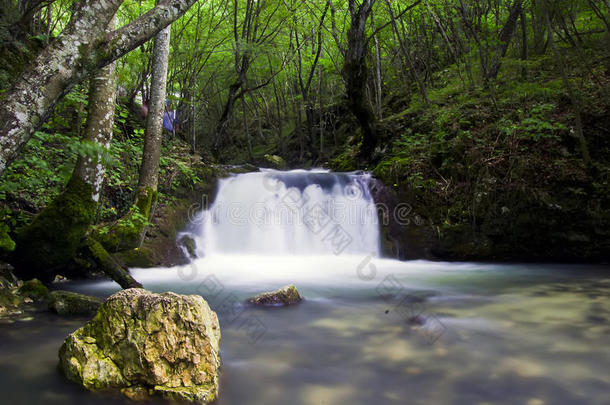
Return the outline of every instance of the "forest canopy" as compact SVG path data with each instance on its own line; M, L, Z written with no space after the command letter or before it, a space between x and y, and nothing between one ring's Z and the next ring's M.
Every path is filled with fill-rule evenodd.
M608 170L610 4L605 0L501 0L479 1L449 0L281 0L204 0L182 3L180 13L164 20L172 23L165 110L172 118L171 131L165 131L161 165L161 196L174 193L176 177L191 187L205 176L192 167L192 155L207 163L289 167L327 167L343 171L367 169L418 210L430 226L430 231L457 257L511 256L516 248L535 256L549 238L556 249L544 256L562 254L567 244L577 244L566 255L596 256L606 249ZM98 64L79 72L56 97L59 102L48 119L32 125L32 140L2 177L0 195L11 209L26 207L36 213L62 189L78 155L87 154L87 144L80 141L86 113L88 74L112 60L104 56ZM117 60L117 98L114 138L104 158L113 164L105 175L101 221L117 218L129 207L127 195L134 192L152 83L153 43L141 37ZM60 42L80 5L74 1L3 0L0 85L7 93L37 57ZM116 2L116 33L127 33L126 28L169 2L130 1ZM522 240L525 230L539 232L539 244L529 245ZM32 169L41 175L24 181ZM163 28L157 25L149 37Z

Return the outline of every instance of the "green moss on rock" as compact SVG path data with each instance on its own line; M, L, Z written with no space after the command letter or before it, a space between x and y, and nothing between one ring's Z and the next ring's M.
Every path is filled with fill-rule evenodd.
M149 224L150 217L158 198L158 192L149 187L145 187L138 190L136 201L128 213L117 221L112 224L98 227L94 230L94 237L101 243L104 248L110 252L116 252L133 249L140 247L143 238L143 234Z
M82 316L94 315L102 304L101 300L97 298L73 292L57 290L59 291L52 291L49 295L49 301L48 305L50 310L60 315L84 315Z
M186 235L185 235L180 238L178 242L180 246L184 248L191 259L197 258L197 254L196 243L190 236Z
M49 293L48 289L40 280L36 279L30 279L32 280L25 281L21 287L20 286L19 293L23 296L38 299L42 299L47 297Z
M19 296L13 291L9 289L4 289L0 289L0 306L4 310L0 310L0 314L7 311L9 309L13 309L17 307L17 306L21 304L21 300Z
M133 249L139 246L141 235L148 223L148 218L140 214L138 206L133 206L129 213L112 224L98 227L94 230L94 238L99 241L106 250L110 252L116 252L124 250Z
M288 285L277 290L260 294L248 300L251 304L266 306L284 306L296 304L302 300L302 298L294 285Z
M66 339L60 350L60 367L68 378L90 390L115 390L134 400L145 400L151 395L159 395L171 399L202 403L213 401L217 397L220 360L219 346L220 330L216 315L201 296L185 296L172 293L154 294L142 289L127 289L113 295L104 302L93 319Z
M15 243L12 239L8 234L6 230L1 225L0 227L0 252L10 252L14 250L16 246Z
M286 169L287 165L285 161L282 157L276 155L272 155L266 154L264 156L265 161L269 164L270 164L272 168L281 170Z
M57 270L70 261L74 256L94 218L97 204L92 199L93 187L76 177L72 177L65 190L27 226L19 231L17 235L17 247L13 255L17 274L23 278L39 277L45 279L52 279Z
M146 237L138 250L127 254L131 260L138 259L132 264L126 261L127 266L143 267L164 266L170 266L188 263L188 261L176 242L178 232L185 229L192 214L194 205L189 200L180 200L170 204L158 206L155 212L153 220L154 224L149 227L146 232ZM120 256L125 257L121 252Z
M116 259L122 264L127 267L149 268L155 266L155 253L150 249L146 247L137 248L116 253L112 256Z

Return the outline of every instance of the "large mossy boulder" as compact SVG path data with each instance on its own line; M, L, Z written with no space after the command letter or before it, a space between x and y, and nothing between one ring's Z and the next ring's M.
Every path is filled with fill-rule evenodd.
M284 306L296 304L302 300L302 298L294 285L289 285L270 292L266 292L255 296L248 300L252 305L271 306Z
M73 292L59 290L57 291L52 291L48 297L48 305L50 310L60 315L89 316L94 316L102 303L101 299Z
M59 352L60 367L68 378L90 390L116 390L133 399L145 399L154 394L170 399L202 403L211 402L217 397L220 361L219 343L220 329L216 314L201 296L187 296L170 293L155 294L142 289L127 289L114 294L104 302L93 319L84 326L67 337Z
M43 299L47 297L49 293L48 289L40 280L36 279L30 279L32 280L25 281L21 287L19 288L19 292L22 296L34 299Z
M15 241L17 245L12 257L12 262L15 266L17 276L23 279L39 278L44 282L50 282L60 269L66 266L75 256L84 236L93 222L98 204L92 200L93 191L92 186L73 176L66 188L59 196L33 219L31 223L19 230Z

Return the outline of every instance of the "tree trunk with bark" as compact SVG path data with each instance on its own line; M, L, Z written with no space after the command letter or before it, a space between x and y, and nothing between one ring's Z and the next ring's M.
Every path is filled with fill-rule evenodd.
M501 59L505 57L519 18L522 12L522 0L516 0L511 9L508 19L500 33L499 38L499 44L490 67L486 75L486 80L494 80L497 78L501 65Z
M165 109L166 90L169 61L170 39L170 27L168 26L157 34L154 41L153 53L150 103L145 125L145 135L142 159L139 175L139 179L133 206L125 216L107 227L98 229L96 233L96 238L106 250L115 252L139 248L143 242L148 224L154 213L158 195L158 178L163 130L163 117Z
M151 93L148 114L146 119L144 144L138 184L132 209L122 223L132 222L124 229L117 229L120 239L120 245L116 247L120 250L140 247L144 239L148 223L152 219L158 198L158 180L163 131L163 118L165 109L166 91L169 62L170 38L170 25L157 34L154 40L153 59L152 64Z
M215 128L213 150L214 155L218 156L222 144L224 143L227 131L234 109L236 101L242 96L239 91L242 87L245 81L247 73L250 63L249 56L244 56L241 66L238 71L238 77L236 81L229 86L229 91L226 103L225 104L219 121Z
M94 74L90 81L87 120L83 141L96 146L100 151L94 155L82 155L78 157L72 177L65 190L28 225L18 235L18 244L14 256L17 271L24 279L36 277L49 282L57 272L61 272L73 259L82 245L90 246L85 237L94 220L95 214L99 201L105 170L102 160L101 149L107 149L110 145L113 134L114 115L116 96L116 84L115 63L111 63ZM126 271L116 264L100 245L100 249L90 249L89 254L98 267L121 285L127 288L139 285ZM115 25L112 21L110 29Z
M349 0L351 23L347 35L347 45L345 49L343 68L341 73L345 83L348 107L358 121L362 131L362 144L360 153L363 158L368 159L372 157L374 150L378 143L377 118L366 98L366 87L370 74L366 61L368 53L368 42L366 36L366 24L372 9L375 0L364 0L357 8L354 0Z
M145 135L142 164L140 170L138 186L138 192L135 201L137 206L142 197L141 194L148 195L150 191L157 193L159 166L163 129L163 119L165 108L167 77L169 62L170 38L170 28L169 26L156 35L154 42L151 87L151 95L149 107L149 111L146 122ZM142 214L146 215L143 211Z
M59 36L36 57L22 75L2 97L2 106L0 110L0 176L14 160L36 130L40 128L48 118L57 104L72 87L92 71L105 66L145 42L180 16L193 4L196 0L165 0L150 11L131 23L110 33L105 32L110 22L123 0L86 0L79 4L66 27Z
M271 25L271 19L283 4L279 2L268 2L253 0L246 0L244 12L242 21L239 14L240 8L238 0L233 0L233 31L235 68L237 76L235 80L229 87L228 97L213 135L214 142L212 148L212 153L218 157L221 147L226 141L227 130L233 115L236 101L240 99L246 94L264 87L271 82L276 73L272 73L271 77L262 83L251 88L246 88L248 72L256 56L252 50L272 41L280 31L284 21ZM263 17L263 12L266 8L267 12Z

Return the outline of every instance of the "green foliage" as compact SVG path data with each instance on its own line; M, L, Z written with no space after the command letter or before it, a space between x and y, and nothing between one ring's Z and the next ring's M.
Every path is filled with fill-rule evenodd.
M16 245L15 246L15 242L12 239L8 234L9 230L9 228L6 224L2 223L0 223L0 252L9 252L14 250Z
M170 183L167 191L171 192L175 191L179 188L184 188L190 190L192 190L201 180L194 168L187 163L173 156L162 156L160 160L160 174L169 180L165 182L166 188L168 182Z
M39 210L51 202L68 181L72 173L76 159L80 155L97 161L99 157L104 165L114 162L111 152L96 143L82 141L75 137L58 133L48 133L39 131L35 133L31 140L26 146L19 159L15 161L3 175L0 181L0 201L27 201Z
M14 229L17 224L17 219L13 216L12 212L8 208L0 206L0 253L4 253L12 251L15 249L15 244L9 234L13 228Z
M137 190L136 202L131 207L128 213L109 225L102 225L95 228L93 233L96 240L107 250L112 252L138 248L143 237L143 233L147 227L151 225L149 221L153 208L157 203L159 195L157 191L145 187Z
M535 140L548 139L555 139L559 140L561 138L559 134L567 130L566 126L560 122L556 122L550 117L550 113L554 110L556 106L552 104L537 104L529 112L529 116L522 121L519 129L521 129L525 137Z
M426 163L424 161L430 158L430 145L426 136L418 133L415 134L405 133L393 143L391 157L383 159L375 168L373 172L376 177L383 179L389 184L393 184L396 188L400 185L407 185L412 189L422 189L435 186L437 181L426 178L424 171Z
M508 83L506 87L503 87L500 95L505 100L512 105L517 102L530 102L534 101L550 103L556 101L564 92L562 83L560 79L546 81L544 82L528 82L516 81L512 83Z
M348 147L345 151L339 154L330 162L330 166L333 170L346 172L353 171L358 169L357 156L358 152L357 148L353 147Z
M19 158L6 170L0 181L0 201L27 201L38 209L47 205L59 192L67 182L71 174L76 158L76 153L80 148L78 140L72 137L60 134L51 134L43 132L36 132L31 140L26 146Z
M567 128L565 124L556 121L552 114L556 107L554 104L545 104L535 104L528 110L528 114L519 122L515 122L508 118L504 117L499 120L497 126L499 131L507 136L517 136L521 138L536 141L547 139L561 140L561 134L566 132ZM524 114L520 109L519 113Z
M40 281L35 278L24 282L22 286L20 287L19 292L22 296L27 297L38 299L44 298L48 296L49 292L48 288Z
M117 221L111 224L98 226L94 229L93 234L96 240L107 250L112 252L124 250L128 248L135 248L142 232L147 226L151 225L147 215L143 214L138 206L133 205L127 214L123 216Z
M522 230L540 225L561 233L556 217L574 214L585 227L595 222L595 229L604 229L603 199L607 192L607 136L610 89L608 84L607 8L592 9L593 2L548 1L553 31L568 79L578 99L594 161L591 173L585 172L572 134L576 112L560 74L560 64L549 46L543 3L525 3L525 33L521 32L518 20L497 78L489 79L485 74L501 52L499 35L505 27L514 1L501 0L487 4L454 0L420 2L404 13L404 1L375 2L372 19L365 23L368 40L364 67L368 67L367 101L382 113L380 154L373 170L375 175L394 187L402 199L420 207L440 235L475 253L478 242L484 251L493 243L513 243ZM140 111L150 88L151 41L124 56L117 64L121 102L116 109L113 141L108 152L75 137L84 123L87 100L85 83L68 94L42 132L38 132L0 181L0 202L11 208L4 231L10 233L29 219L13 214L21 209L36 213L61 192L79 155L101 160L108 168L96 220L103 223L97 234L111 249L134 236L148 225L147 213L153 200L163 203L186 195L205 180L208 167L184 145L187 141L206 162L215 140L217 126L229 98L229 88L239 95L227 122L226 143L217 157L222 163L276 164L274 156L281 157L289 168L329 164L335 170L357 170L369 165L358 158L360 132L357 121L347 110L342 72L350 22L349 1L333 1L334 12L325 9L326 0L270 2L230 2L212 0L197 3L172 26L171 60L168 87L169 110L178 109L182 124L174 138L165 137L161 155L158 194L148 196L141 207L133 208L143 143L143 115ZM119 28L153 8L155 1L124 1L116 15ZM0 87L6 87L12 78L7 61L20 69L27 52L0 53ZM58 35L69 17L68 3L60 2L50 10L55 24L51 37ZM11 44L9 26L2 20L0 34L3 43ZM31 43L48 42L47 32L35 32ZM570 199L586 207L581 214L570 205ZM523 59L523 33L527 38L528 59ZM376 91L381 86L381 106L377 106ZM399 18L393 22L387 4ZM242 66L249 67L241 78L238 73ZM381 83L377 83L377 55Z

